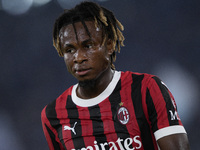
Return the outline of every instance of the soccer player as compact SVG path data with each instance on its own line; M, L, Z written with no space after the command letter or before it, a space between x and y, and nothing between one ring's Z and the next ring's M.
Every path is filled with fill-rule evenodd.
M41 116L44 133L50 150L148 150L182 150L189 150L189 144L186 132L177 113L177 107L172 95L163 82L157 77L153 75L142 73L136 73L128 71L124 72L115 70L114 63L116 59L116 52L120 52L120 47L123 46L124 37L122 33L123 28L122 24L118 21L111 11L92 2L82 2L73 8L64 12L55 22L53 32L53 39L54 45L59 55L63 57L69 72L78 80L77 84L72 86L61 94L57 99L46 106L43 110Z

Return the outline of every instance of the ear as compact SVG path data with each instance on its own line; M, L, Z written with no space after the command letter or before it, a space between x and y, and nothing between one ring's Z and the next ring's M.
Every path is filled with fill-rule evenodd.
M106 42L107 50L109 55L112 55L114 51L113 44L112 40L110 39L109 38Z

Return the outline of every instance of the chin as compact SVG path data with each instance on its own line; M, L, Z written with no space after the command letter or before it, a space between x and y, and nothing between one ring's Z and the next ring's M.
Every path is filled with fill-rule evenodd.
M95 86L95 80L93 79L89 79L91 80L85 80L79 81L79 85L80 87L89 88L90 86L90 88Z
M76 76L76 79L80 82L86 82L94 80L96 80L96 76L92 75L93 76L89 75L84 75L82 76Z

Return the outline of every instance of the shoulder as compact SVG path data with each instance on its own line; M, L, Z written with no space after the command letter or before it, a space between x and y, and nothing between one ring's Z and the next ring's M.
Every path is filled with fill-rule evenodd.
M129 71L124 71L126 72L121 71L121 79L133 78L131 79L136 80L140 80L144 82L148 82L152 80L159 79L157 76L150 74L146 73L142 73Z
M132 75L135 76L144 76L145 78L148 77L146 78L150 77L154 77L155 75L150 74L146 73L142 73L129 71L121 71L122 76Z
M68 96L71 96L73 86L71 86L71 87L64 91L56 100L57 101L61 101L66 100Z
M41 116L42 120L49 117L50 116L52 116L55 111L56 107L56 105L58 105L60 103L66 103L67 99L67 97L71 95L72 87L74 86L71 86L71 87L64 91L59 97L52 101L44 107L41 113Z

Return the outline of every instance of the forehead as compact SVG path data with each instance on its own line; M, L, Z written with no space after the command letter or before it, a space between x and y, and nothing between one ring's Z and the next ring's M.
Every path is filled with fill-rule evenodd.
M81 40L91 39L89 38L94 39L102 39L102 32L100 28L98 27L96 28L94 24L94 21L85 21L85 25L87 26L84 26L82 22L77 22L73 24L75 25L71 24L70 24L66 26L62 27L59 33L59 35L61 42L68 40L69 41L74 40L83 41ZM88 29L89 33L87 31Z

